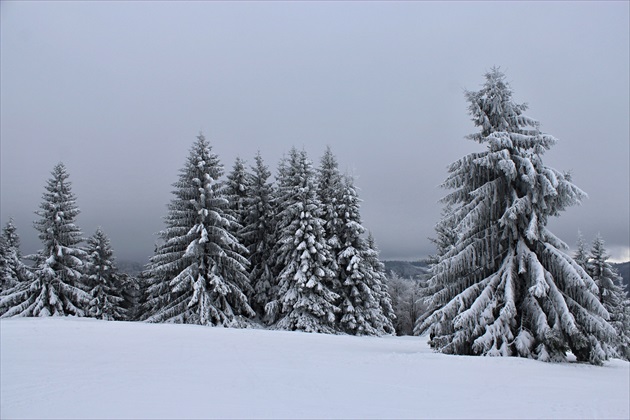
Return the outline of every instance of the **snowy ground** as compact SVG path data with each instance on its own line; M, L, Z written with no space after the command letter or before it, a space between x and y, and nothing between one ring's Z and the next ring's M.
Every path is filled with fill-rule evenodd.
M13 319L0 321L0 418L11 418L607 418L630 418L630 372L628 362L612 360L602 367L574 363L551 364L516 358L460 357L432 353L424 338L408 337L365 338L256 330L241 330L179 325L166 325L114 322L69 318Z

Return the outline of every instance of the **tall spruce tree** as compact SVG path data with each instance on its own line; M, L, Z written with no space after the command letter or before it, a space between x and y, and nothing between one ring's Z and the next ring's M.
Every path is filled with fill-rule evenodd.
M71 183L65 165L59 162L53 169L52 176L47 182L40 210L35 213L41 217L34 225L44 246L34 257L35 271L31 280L20 284L8 292L0 302L0 309L3 313L3 317L17 316L86 315L90 300L90 296L83 282L83 273L86 254L78 245L82 242L81 231L74 222L80 212L74 195L71 190Z
M299 330L309 332L334 333L338 331L336 323L336 300L340 297L331 288L332 277L336 274L328 268L333 257L325 240L324 222L321 218L321 204L316 195L315 175L305 151L299 152L294 148L290 153L287 161L281 164L279 186L279 212L276 226L279 236L274 258L279 267L276 294L266 306L266 312L270 321L275 323L275 328L287 330Z
M598 288L589 275L566 252L569 248L546 228L549 217L558 215L569 206L580 203L585 194L572 183L570 176L543 165L542 154L557 142L555 138L540 131L538 122L524 115L527 105L514 103L511 88L500 70L495 68L486 74L486 81L481 90L466 93L473 122L481 130L468 138L486 146L486 150L468 155L451 164L443 187L454 190L442 200L454 207L445 224L455 226L457 237L455 246L442 255L432 269L431 287L435 290L427 314L419 319L416 332L430 331L431 347L446 354L521 356L546 361L565 360L566 353L571 350L578 360L599 364L608 357L615 332L607 320L608 314L597 298Z
M256 163L252 170L251 182L248 184L245 204L246 214L244 218L244 226L242 232L243 244L249 251L250 272L249 276L251 288L250 304L260 318L264 318L264 307L271 299L270 295L271 289L275 282L273 258L273 250L276 242L275 227L275 208L273 204L273 187L269 180L271 173L258 152L255 158Z
M246 251L234 234L240 227L230 213L228 200L220 194L220 178L223 172L218 156L211 151L211 146L203 135L199 135L190 150L189 156L174 187L174 197L168 207L169 211L165 219L167 227L160 234L163 243L158 246L155 254L150 260L146 274L148 279L147 320L151 322L174 322L206 325L239 326L245 321L240 316L249 317L254 315L243 291L248 288L247 260L243 255Z
M383 325L384 329L387 334L395 334L395 328L393 323L396 319L395 308L394 310L392 300L388 288L389 288L384 265L379 258L379 251L372 233L368 233L364 258L370 266L372 276L378 280L374 282L374 291L378 297L381 309L385 317L392 322Z
M89 312L90 316L100 319L109 320L122 320L126 318L126 312L122 305L123 299L121 295L122 282L114 262L113 252L109 238L103 231L100 226L94 234L87 241L86 251L87 255L85 272L86 276L86 281L91 293L92 299L90 303Z
M288 193L291 189L292 178L289 176L291 167L290 161L292 156L298 151L294 146L289 153L290 156L283 154L278 164L275 179L275 185L272 191L271 205L274 211L274 216L271 222L273 229L273 239L274 243L271 249L269 262L271 270L271 284L267 293L267 302L265 303L263 320L265 324L269 326L275 323L278 319L281 309L277 301L279 294L279 281L278 276L285 268L285 262L281 255L281 249L283 245L280 241L284 231L288 226L288 221L283 217L287 214L281 215L282 210L286 208L284 200L289 197Z
M350 176L345 176L339 187L339 199L336 204L334 212L340 220L338 231L335 235L339 243L335 255L337 263L340 286L339 293L342 298L339 306L340 310L340 326L345 332L356 335L380 335L393 332L394 327L390 318L385 315L381 306L385 285L380 274L369 260L372 256L366 240L363 236L365 230L362 224L360 213L360 203L353 180Z
M622 278L608 261L609 257L605 248L605 242L599 233L593 241L587 265L589 273L597 285L599 290L599 300L610 315L610 323L615 328L617 341L616 349L618 356L630 361L630 301L622 283Z
M342 297L338 302L339 312L338 316L339 328L349 334L362 335L379 335L392 332L394 328L390 318L384 315L380 302L380 294L385 286L382 282L383 278L371 263L367 241L363 237L365 230L362 225L360 214L360 200L357 194L353 179L340 173L337 160L328 146L320 162L317 181L317 195L320 202L326 240L333 258L328 267L335 274L330 287Z
M344 193L344 187L341 173L339 172L337 160L330 147L327 147L325 152L321 160L317 181L317 196L321 204L321 216L324 221L325 238L335 258L331 264L330 269L338 273L339 269L336 265L336 257L342 248L341 240L339 236L344 224L340 212L341 200Z

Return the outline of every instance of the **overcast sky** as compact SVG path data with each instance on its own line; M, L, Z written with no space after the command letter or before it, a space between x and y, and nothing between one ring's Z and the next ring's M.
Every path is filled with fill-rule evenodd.
M41 248L32 224L53 165L61 161L66 164L81 213L76 222L88 237L100 224L110 237L117 257L144 262L151 254L179 171L197 134L202 130L229 172L237 155L251 162L258 149L273 173L282 154L294 146L305 149L317 166L327 144L337 156L342 170L355 174L360 191L364 226L373 232L383 259L417 259L435 251L428 239L440 214L439 199L447 192L439 188L450 162L484 147L463 138L476 130L468 115L463 89L478 90L491 66L501 66L513 87L515 101L529 103L528 115L541 121L542 129L560 140L542 159L547 166L572 171L575 183L590 195L588 200L549 222L551 231L573 247L579 228L588 242L600 231L613 258L629 259L629 113L629 2L238 2L0 2L1 100L1 223L13 216L26 254Z

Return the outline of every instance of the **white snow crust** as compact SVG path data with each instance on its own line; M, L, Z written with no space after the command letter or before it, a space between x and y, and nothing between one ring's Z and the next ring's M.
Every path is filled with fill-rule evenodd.
M434 353L427 346L425 337L361 337L264 330L215 328L190 325L151 324L54 317L0 320L0 418L308 418L625 418L630 418L630 364L620 360L607 361L602 367L575 363L554 364L519 358L453 356Z

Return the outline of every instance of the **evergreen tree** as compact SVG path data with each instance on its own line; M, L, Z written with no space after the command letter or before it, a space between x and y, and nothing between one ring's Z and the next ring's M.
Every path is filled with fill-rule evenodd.
M428 260L430 267L440 261L440 258L451 250L457 242L457 235L454 224L454 220L452 206L447 204L443 209L441 213L441 220L435 225L436 238L429 238L429 240L435 244L437 253L435 255L429 256Z
M617 340L617 352L620 357L630 360L630 301L623 285L621 277L608 261L609 256L606 251L605 246L605 242L601 236L597 235L593 242L588 263L588 271L598 287L599 293L599 300L610 315L610 323L615 328Z
M591 277L565 252L569 248L546 228L548 218L579 202L586 195L572 183L570 176L543 165L542 154L557 142L553 136L539 132L539 123L523 114L528 106L513 102L512 91L501 71L495 68L486 74L486 82L480 91L466 93L473 122L481 130L468 138L486 146L486 150L468 155L449 165L450 174L442 186L453 190L443 201L452 206L452 223L457 233L455 246L444 254L433 268L430 287L437 292L430 299L431 308L418 322L417 333L430 330L431 346L444 353L510 356L514 355L548 361L565 359L566 352L571 350L578 360L599 364L608 357L615 330L606 320L608 314L597 298L597 287Z
M280 292L278 275L285 269L285 262L280 256L282 253L281 249L283 246L280 241L284 230L288 227L288 221L283 219L284 215L281 215L282 210L286 208L286 204L283 200L291 198L288 193L291 189L290 162L290 158L284 153L278 164L277 171L275 178L276 182L275 186L272 190L271 203L274 214L271 222L273 232L272 235L273 244L270 254L269 265L271 269L270 284L267 293L267 301L264 307L264 314L263 319L265 324L270 325L277 321L280 311L280 307L275 303L271 303L277 300ZM290 150L290 155L298 152L294 147Z
M578 232L577 248L573 257L576 263L578 263L583 269L588 271L588 254L586 248L586 244L582 234L579 230Z
M359 200L352 177L346 176L343 182L337 186L339 198L334 204L332 211L339 220L337 232L333 235L338 243L335 255L337 261L339 281L341 285L338 293L341 295L340 310L340 326L345 332L356 335L379 335L392 332L394 328L391 319L385 315L380 301L386 298L381 274L371 261L372 256L366 240L361 236L366 232L361 223Z
M390 334L394 334L396 330L393 323L396 319L395 311L393 307L392 298L389 293L387 277L386 277L384 264L379 260L379 251L371 232L369 232L367 239L364 257L370 266L372 276L375 277L374 286L374 291L378 298L383 315L391 322L383 325L385 333Z
M252 168L253 174L247 189L247 198L245 203L246 213L244 220L244 227L242 232L243 244L249 251L250 273L249 278L252 291L250 302L251 306L260 317L264 317L264 307L271 299L270 295L272 286L275 282L273 258L273 249L276 242L275 227L275 209L272 202L273 198L273 188L269 180L271 175L259 152L255 158L256 165Z
M324 227L326 240L334 256L338 255L342 248L341 240L339 237L344 224L340 212L341 199L344 192L344 187L341 175L338 168L338 164L336 159L332 152L328 146L322 158L318 173L317 186L317 196L321 204L321 216L324 221ZM333 263L329 269L338 272L339 268Z
M127 316L128 320L142 321L148 318L151 314L152 305L148 302L153 299L149 292L152 285L150 284L151 279L149 270L151 266L150 262L145 266L145 270L141 272L136 276L131 279L131 284L127 283L126 290L123 295L125 299L124 305L128 310ZM159 247L155 244L154 251L154 255L157 254Z
M13 287L18 283L12 271L9 267L10 255L10 251L9 247L6 242L4 235L0 235L0 295L7 290Z
M16 316L33 316L68 315L85 316L91 299L82 281L84 264L86 253L78 247L82 240L80 230L74 222L80 211L76 204L76 200L71 190L71 184L68 180L69 176L63 163L59 163L53 169L52 176L47 183L40 210L36 214L41 217L34 225L44 246L35 256L35 273L31 280L19 284L8 292L0 302L0 309L4 317Z
M90 303L89 314L93 317L106 320L122 320L126 318L125 310L122 306L123 299L120 292L122 284L116 267L114 263L113 251L108 237L99 226L93 236L88 238L86 250L87 256L86 273L88 286L91 290L92 299Z
M219 191L223 169L216 154L212 153L210 143L200 134L192 147L184 168L180 172L179 180L174 184L175 190L165 221L167 226L159 235L163 241L150 261L146 274L148 278L147 321L152 322L174 322L206 325L237 326L244 322L240 316L254 316L243 291L248 288L247 261L243 254L245 250L234 234L240 227L229 212L228 201Z
M441 219L435 226L436 237L428 239L436 245L436 254L428 256L429 271L435 273L438 268L438 264L442 258L456 246L457 242L457 232L455 228L456 220L453 208L450 204L446 204L441 213ZM420 289L421 297L424 301L431 300L432 296L436 295L448 285L441 282L432 282Z
M321 218L320 203L316 195L315 177L312 165L305 152L292 149L287 162L281 164L279 185L280 203L276 228L279 235L278 246L275 250L274 259L279 265L277 293L265 308L270 321L279 329L329 333L337 332L335 315L338 310L335 306L335 302L339 297L331 288L331 280L335 273L328 268L333 257L325 240L324 222Z
M222 193L228 201L228 205L229 213L234 219L239 226L244 227L247 214L247 204L249 187L252 181L252 176L245 170L245 163L241 158L237 157L232 170L226 177L225 186ZM241 232L235 232L235 236L242 242Z
M139 277L127 274L128 273L119 273L118 278L120 290L120 295L122 299L120 306L124 310L125 320L132 321L140 320L142 313L142 296L143 290L141 281Z
M2 238L5 242L5 244L12 252L18 260L22 258L20 247L20 239L18 234L12 218L10 218L3 229L2 234Z
M22 257L20 249L20 239L12 219L10 219L5 226L0 237L0 294L1 294L14 287L21 282L28 281L30 276L30 272L26 266L22 263Z
M380 303L380 292L384 286L379 272L375 272L370 260L368 245L362 235L366 232L361 223L359 200L353 179L348 176L342 176L338 168L338 162L328 146L320 163L317 182L317 195L320 202L326 240L333 258L328 267L335 275L330 287L341 296L338 304L339 310L339 326L345 332L358 335L378 335L393 331L393 325L388 317L384 315Z

